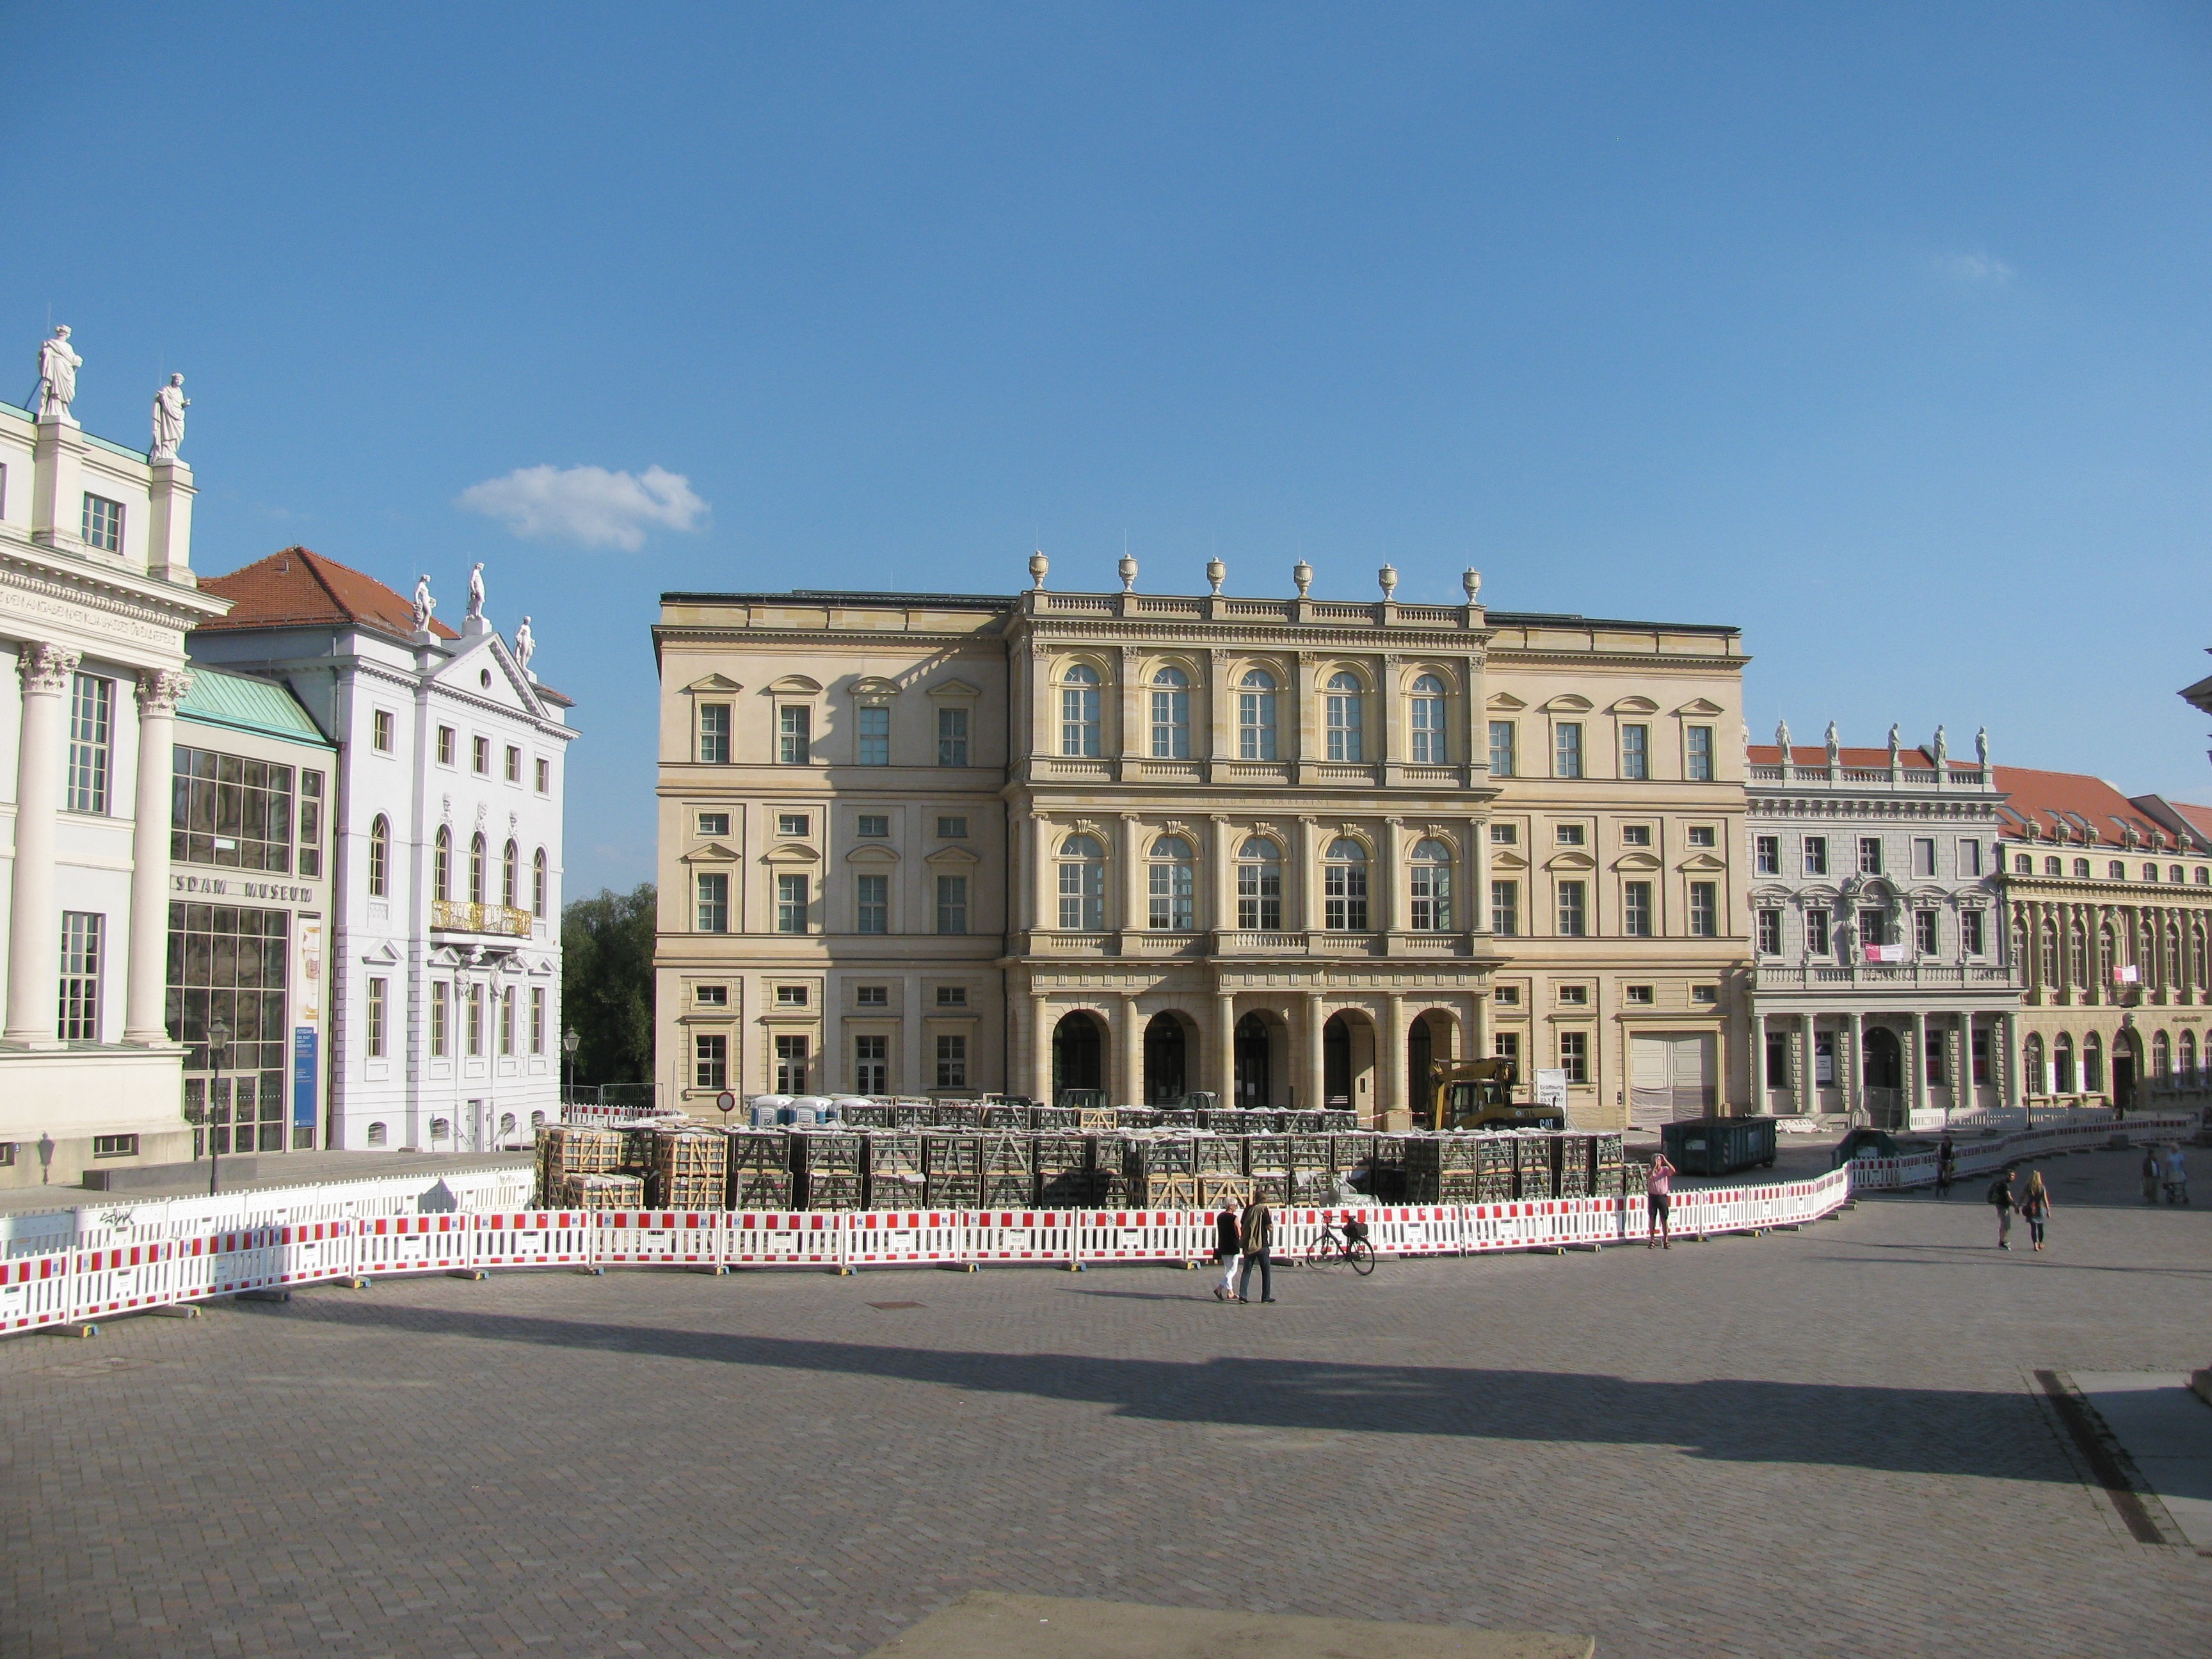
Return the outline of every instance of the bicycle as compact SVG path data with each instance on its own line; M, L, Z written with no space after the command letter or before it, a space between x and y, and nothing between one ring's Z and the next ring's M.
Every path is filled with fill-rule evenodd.
M1376 1261L1372 1246L1365 1236L1364 1224L1347 1221L1346 1233L1340 1236L1330 1224L1323 1222L1319 1237L1308 1260L1312 1266L1347 1265L1359 1276L1371 1275Z

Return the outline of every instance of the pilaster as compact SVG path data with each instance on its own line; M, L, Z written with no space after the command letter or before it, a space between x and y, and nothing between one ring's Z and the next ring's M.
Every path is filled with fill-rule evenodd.
M4 1041L30 1048L58 1048L56 991L59 977L58 917L54 884L56 827L63 769L62 746L66 695L81 655L52 644L26 641L20 647L17 665L21 692ZM48 422L40 430L52 425L58 434L72 430Z
M171 774L175 709L191 685L191 674L181 671L142 671L137 686L139 732L132 850L125 1020L122 1041L143 1046L165 1045L171 1040L166 1026L167 886L172 808Z

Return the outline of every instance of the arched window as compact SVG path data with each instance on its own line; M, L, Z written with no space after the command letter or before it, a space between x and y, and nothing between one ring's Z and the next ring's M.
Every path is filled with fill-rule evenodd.
M1275 678L1266 669L1254 668L1243 677L1238 695L1238 757L1243 760L1271 761L1277 758L1277 690Z
M1348 837L1334 839L1326 852L1323 874L1324 927L1330 930L1364 932L1369 927L1367 852L1359 842Z
M2154 1034L2152 1043L2152 1069L2154 1076L2162 1081L2167 1080L2171 1069L2171 1046L2167 1033L2162 1030Z
M1072 835L1065 840L1060 852L1059 878L1059 927L1065 930L1097 932L1105 928L1104 900L1105 881L1104 854L1098 842L1089 836Z
M2112 986L2116 956L2116 938L2111 925L2105 925L2100 928L2100 941L2099 983L2108 989Z
M1157 840L1152 847L1149 872L1149 928L1155 930L1188 932L1194 929L1194 868L1190 845L1180 836L1166 836Z
M2172 865L2168 868L2168 880L2173 883L2182 883L2185 879L2184 867L2179 865Z
M2062 874L2063 866L2063 861L2058 856L2045 856L2045 872L2047 876L2057 877Z
M1356 763L1364 760L1362 684L1358 678L1346 671L1332 676L1328 684L1326 701L1327 758L1331 761Z
M485 837L479 832L472 836L470 850L469 880L469 896L471 903L482 904L486 900L487 854Z
M1171 665L1162 667L1153 677L1151 697L1151 754L1153 758L1183 759L1189 757L1189 698L1188 677L1179 669Z
M2085 1037L2082 1052L2083 1087L2085 1092L2101 1092L2104 1088L2104 1067L2101 1042L2098 1035L2093 1031Z
M1410 701L1410 760L1416 764L1446 764L1449 757L1445 728L1446 711L1446 688L1440 677L1425 673L1414 681Z
M2193 983L2200 993L2207 988L2207 940L2203 927L2200 922L2192 928Z
M371 1146L381 1146L386 1144L387 1135L386 1125L380 1121L368 1124L367 1133L367 1144Z
M502 861L502 906L511 909L517 907L520 877L520 851L516 842L511 838L505 845Z
M1244 841L1237 854L1237 927L1243 931L1279 931L1282 927L1282 868L1279 851L1274 842L1264 837L1252 836Z
M2023 1047L2024 1093L2030 1096L2045 1095L2050 1091L2049 1079L2045 1070L2043 1042L2039 1034L2030 1034Z
M2178 1070L2186 1082L2193 1084L2197 1068L2197 1051L2196 1036L2192 1031L2185 1029L2179 1036L2178 1048Z
M433 896L437 900L447 901L451 899L452 861L451 832L448 826L441 825L435 836L434 847Z
M1424 839L1413 848L1408 869L1408 891L1411 902L1411 927L1417 932L1449 933L1452 927L1451 870L1452 854L1449 848L1436 839Z
M2147 882L2155 883L2159 878L2159 867L2155 863L2147 862L2142 866L2142 878Z
M1100 679L1097 672L1086 664L1076 663L1063 673L1061 686L1061 732L1060 752L1063 756L1093 757L1100 756Z
M2075 858L2073 862L2073 872L2076 878L2087 878L2091 872L2090 861L2085 858Z
M2086 982L2087 969L2086 934L2083 927L2077 922L2070 929L2070 957L2073 982L2078 988Z
M2177 988L2183 981L2180 957L2180 933L2178 927L2169 925L2166 937L2165 971L2161 980L2162 988Z
M388 894L390 846L390 825L387 818L380 813L373 821L369 839L368 869L368 893L371 897L386 897Z
M2063 1095L2069 1095L2076 1092L2072 1042L2069 1035L2061 1032L2054 1040L2053 1050L2055 1092Z
M2047 987L2057 984L2061 969L2056 921L2046 921L2044 927L2041 957L2041 969L2039 982Z
M545 850L540 847L533 856L532 884L532 915L540 919L545 918L548 898L548 867Z

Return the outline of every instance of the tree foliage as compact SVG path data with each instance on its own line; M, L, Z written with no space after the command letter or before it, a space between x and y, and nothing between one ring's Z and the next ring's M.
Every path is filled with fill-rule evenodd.
M574 1030L580 1039L573 1072L577 1084L647 1083L653 1078L653 957L656 939L657 892L649 882L624 895L603 889L597 896L570 901L562 910L562 1030Z

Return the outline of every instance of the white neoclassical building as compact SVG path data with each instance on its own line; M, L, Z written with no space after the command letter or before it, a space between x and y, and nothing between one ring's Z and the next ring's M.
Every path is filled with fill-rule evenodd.
M562 806L569 701L530 672L527 617L512 645L484 619L479 567L459 631L435 620L425 577L414 604L381 582L313 551L294 546L206 584L234 604L228 615L191 635L192 659L283 683L337 748L330 880L332 911L328 1145L335 1148L472 1152L527 1142L532 1124L558 1117Z
M35 408L0 407L0 649L13 672L0 674L0 820L6 858L0 964L5 1012L0 1038L0 1185L76 1183L88 1169L189 1158L191 1133L180 1112L181 1050L164 1024L170 831L169 782L175 711L186 686L185 632L227 610L227 601L199 590L189 563L193 477L175 451L182 433L182 392L167 387L149 450L134 450L86 433L70 412L82 360L64 328L40 348Z

